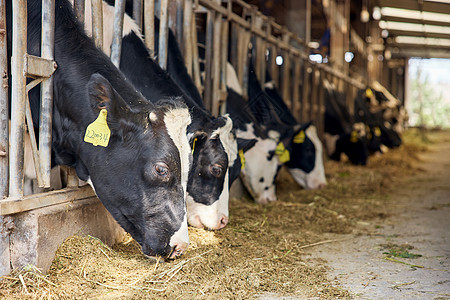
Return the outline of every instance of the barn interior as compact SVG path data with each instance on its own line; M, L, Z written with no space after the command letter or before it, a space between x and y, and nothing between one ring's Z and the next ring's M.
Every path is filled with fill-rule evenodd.
M11 94L6 83L0 93L0 298L86 298L277 299L350 299L360 296L371 298L417 297L425 295L439 299L448 299L448 254L442 254L450 241L441 231L431 236L443 242L408 242L407 230L395 232L392 219L411 220L418 216L401 214L411 198L411 206L436 213L435 220L448 230L449 191L448 154L450 140L445 128L450 126L450 99L445 92L450 83L443 72L436 91L440 96L426 96L429 90L416 82L420 76L411 71L412 61L435 61L445 67L450 59L450 0L441 0L115 0L116 12L132 10L131 15L139 26L148 50L165 49L154 59L163 69L167 68L168 29L172 30L182 50L187 70L201 95L207 110L214 116L225 114L227 94L227 61L235 68L244 99L249 100L247 95L249 64L253 62L259 82L264 86L267 70L286 105L299 123L313 122L320 139L325 144L325 118L324 81L330 82L335 90L344 94L346 108L351 116L355 114L355 99L360 91L372 90L400 107L411 107L401 124L405 129L402 146L383 154L370 156L366 166L353 166L345 156L342 162L331 161L324 152L324 163L328 186L320 190L308 190L299 186L284 168L276 179L278 201L263 206L254 202L239 179L230 190L230 224L219 232L189 227L191 244L187 253L179 259L168 263L151 260L142 254L140 247L118 224L99 200L90 186L80 184L75 171L67 166L60 167L66 182L61 189L50 188L51 148L34 140L33 159L38 162L35 186L39 192L29 195L24 194L24 171L23 136L25 127L32 133L32 120L25 100L30 89L48 81L57 68L51 49L52 40L43 41L41 58L28 55L26 47L17 46L17 54L9 63L6 54L6 34L0 34L0 71L6 75L15 66L19 69L11 75ZM339 250L327 244L354 243L345 249L359 252L351 256L366 255L361 249L370 244L370 263L405 267L395 282L390 282L388 274L359 265L364 274L357 280L341 265L326 263ZM12 10L19 16L14 21L16 39L26 38L26 1L20 0ZM102 27L101 0L92 0L93 38L99 47L104 42L95 29ZM40 140L51 140L52 124L50 120L36 132ZM0 33L6 32L5 0L0 0ZM84 0L73 0L78 20L84 20ZM437 123L433 109L422 108L424 100L433 103L444 120ZM159 40L154 41L154 17L161 19ZM9 116L10 97L24 100ZM418 286L421 276L431 275L426 287ZM50 0L47 9L48 16L58 1ZM406 258L393 255L396 250L412 255ZM325 244L324 257L313 250ZM111 51L111 58L118 66L117 52ZM367 243L356 247L360 237ZM435 128L431 133L426 131L427 124ZM437 251L427 253L427 246Z

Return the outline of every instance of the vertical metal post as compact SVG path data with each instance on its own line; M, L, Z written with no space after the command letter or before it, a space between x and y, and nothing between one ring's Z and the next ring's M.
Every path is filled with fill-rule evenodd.
M133 11L132 16L139 28L142 28L142 12L143 0L133 0Z
M40 170L42 177L44 187L46 188L50 187L51 154L52 134L52 123L53 101L53 77L51 76L43 81L41 85L41 104L40 119L39 142L39 148ZM41 57L52 60L54 59L54 37L55 15L55 4L54 0L42 0L42 29L41 52Z
M160 7L160 22L159 35L158 58L158 62L161 68L166 69L167 63L167 56L168 34L168 0L161 0Z
M192 69L192 57L193 47L197 47L197 45L193 45L192 41L193 42L191 34L197 34L191 30L192 28L191 24L192 22L192 11L193 9L192 4L192 0L185 0L184 5L183 27L184 31L183 34L184 56L187 69L189 75L193 76Z
M297 122L300 118L299 119L301 109L300 94L300 76L301 70L300 57L295 57L294 55L294 77L292 81L292 89L293 87L292 94L292 102L293 100L292 107L292 112L294 116L297 120Z
M303 90L302 99L301 118L301 122L306 122L307 118L307 112L309 108L309 99L311 87L310 86L309 71L308 73L309 64L307 60L305 60L303 64Z
M311 100L310 112L309 119L310 121L314 121L314 124L317 124L318 101L318 81L316 68L312 65L311 82L311 97L310 102Z
M8 170L9 154L8 144L9 140L8 93L8 76L7 63L8 65L7 50L6 25L6 13L5 0L0 0L0 72L2 79L0 89L0 200L8 196L9 175ZM0 219L0 225L2 220Z
M221 67L221 32L222 18L221 14L216 12L214 16L214 27L213 46L213 50L212 87L212 102L211 113L216 116L219 114L220 93ZM221 0L214 1L219 5L221 4Z
M151 54L153 55L155 51L155 32L154 25L155 5L154 0L144 0L144 15L145 15L144 19L145 39L145 43Z
M192 43L192 54L193 72L193 76L195 84L201 95L203 91L203 87L201 82L200 73L199 55L198 51L197 38L197 32L196 25L195 14L194 14L191 21Z
M237 70L238 62L237 63L238 55L238 50L239 48L238 39L239 34L238 33L240 29L238 24L231 22L231 37L230 44L231 42L230 51L231 51L230 56L230 62L236 71Z
M92 24L92 36L94 40L95 44L99 49L103 49L103 19L102 0L91 0L91 4Z
M324 98L325 96L323 83L325 78L324 73L324 71L320 70L318 92L319 90L318 101L319 108L318 115L318 119L316 123L316 124L318 131L319 139L320 137L323 142L324 138L324 124L325 104L325 100Z
M24 57L27 47L27 5L26 0L13 1L13 10L12 64L11 68L12 76L12 97L11 122L10 157L10 177L9 196L14 197L23 197L23 186L24 176L23 172L24 166L24 148L25 112L26 90L26 79L24 75Z
M77 18L80 22L84 23L85 7L85 0L74 0L74 8L75 14Z
M184 4L185 0L177 0L176 3L176 8L175 33L177 38L180 45L180 49L184 50L184 44L183 44L185 39L183 37L183 25L184 27L183 20L183 12Z
M283 66L283 70L282 68L283 73L282 92L282 97L284 101L290 110L292 109L292 101L290 97L290 92L291 80L290 76L291 72L291 65L290 60L291 62L290 53L287 51L285 51Z
M206 108L210 111L212 110L213 92L212 93L213 86L212 88L213 64L213 51L214 29L214 21L215 11L207 11L206 31L205 54L205 68L204 89L205 87L204 96L204 103Z
M121 51L122 45L122 40L123 24L125 8L125 0L115 0L114 20L113 29L113 36L111 48L111 60L116 67L119 68L120 64Z

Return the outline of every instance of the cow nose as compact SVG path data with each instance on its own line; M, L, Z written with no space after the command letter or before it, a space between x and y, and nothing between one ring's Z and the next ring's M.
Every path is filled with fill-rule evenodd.
M326 183L321 183L318 185L318 189L322 189L326 187Z
M220 220L219 224L218 229L221 229L225 227L228 223L228 217L226 216L222 216L222 218Z
M187 249L188 245L188 243L184 242L177 242L179 243L175 243L174 248L173 246L172 251L168 258L169 259L174 259L184 254Z

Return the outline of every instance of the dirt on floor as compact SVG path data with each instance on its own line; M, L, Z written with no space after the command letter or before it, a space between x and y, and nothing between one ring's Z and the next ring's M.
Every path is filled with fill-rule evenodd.
M251 298L272 299L276 298L291 299L331 299L352 298L359 295L346 281L339 268L333 265L333 259L339 261L337 254L321 255L317 249L326 249L331 245L341 245L356 239L377 237L379 229L398 215L401 203L392 195L397 195L400 185L405 193L413 190L414 184L408 181L422 173L429 174L433 171L422 169L420 154L428 153L426 149L447 140L449 133L430 133L427 140L417 131L410 131L405 134L405 143L400 148L379 156L372 156L366 167L328 161L325 166L328 184L325 189L312 191L300 189L286 172L282 171L277 181L279 201L262 207L246 197L230 200L230 223L225 229L215 232L189 227L191 243L189 250L182 258L168 263L161 263L150 260L143 256L137 243L130 238L110 248L96 238L80 234L69 238L61 245L47 274L42 274L32 265L0 279L0 299L153 299L157 298L180 299L246 299ZM398 240L384 240L380 245L387 254L381 253L384 262L414 268L394 261L403 261L413 265L416 259L412 255L423 255L424 251L419 251ZM428 208L439 210L448 209L448 202L442 201ZM348 265L342 267L347 270L365 267Z

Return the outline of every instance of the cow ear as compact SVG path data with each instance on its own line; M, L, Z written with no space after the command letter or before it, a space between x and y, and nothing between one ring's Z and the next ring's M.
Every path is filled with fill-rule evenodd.
M196 131L189 140L189 143L192 150L192 154L194 154L196 147L197 147L205 142L207 138L207 134L205 132L201 131Z
M106 78L99 74L95 72L91 77L88 83L88 87L87 88L91 105L91 106L96 114L102 109L106 109L108 112L108 116L118 119L123 116L127 114L130 110L130 108L123 99L114 89Z
M244 153L253 147L257 141L256 139L247 139L237 138L238 149L241 150L243 150Z

